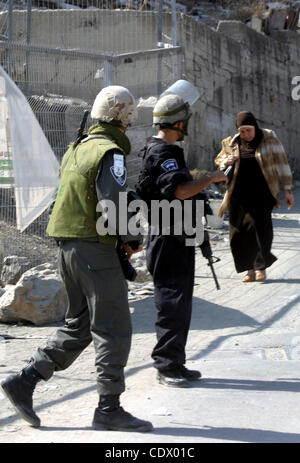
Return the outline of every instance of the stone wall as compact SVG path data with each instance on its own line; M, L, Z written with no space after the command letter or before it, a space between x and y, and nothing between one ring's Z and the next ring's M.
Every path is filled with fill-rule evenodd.
M189 17L182 15L180 24L182 40L185 52L185 78L191 81L200 89L201 97L194 108L195 115L191 122L188 159L191 166L204 166L213 169L213 159L220 150L220 142L222 138L235 133L235 117L238 111L247 109L255 114L261 126L275 130L284 145L295 175L299 177L300 165L298 150L300 139L300 101L292 100L292 78L300 73L300 34L287 31L287 33L278 33L271 37L255 31L238 21L220 21L217 31L211 29Z
M288 154L293 171L299 178L300 172L300 161L298 157L298 147L300 143L300 102L292 99L292 78L300 74L300 35L295 32L285 31L278 31L270 37L255 31L238 21L221 21L217 30L212 29L192 17L178 13L178 38L184 49L184 65L182 77L191 81L200 89L201 97L193 108L194 116L191 120L189 129L190 135L185 142L187 158L190 167L213 168L213 159L219 151L221 139L235 133L235 117L238 112L245 109L251 110L256 116L261 126L274 129L281 140ZM157 16L152 12L139 13L132 11L62 11L57 12L49 11L33 11L32 40L34 44L72 48L78 48L117 53L155 48L157 39ZM139 79L133 88L139 95L149 96L155 91L154 76L148 84L149 76L153 70L154 62L147 66L142 61L139 65L125 61L116 73L115 78L122 78L122 85L132 86L135 78ZM151 115L148 111L146 119L142 113L143 121L135 136L134 129L130 132L135 152L137 143L151 133ZM15 40L25 41L25 13L19 12L14 17ZM171 15L164 14L163 41L170 41L171 33ZM76 75L78 82L82 81L88 68L93 77L97 67L91 72L87 61L80 76L80 66ZM91 100L92 81L83 86ZM103 80L99 79L96 85L103 86ZM172 77L171 69L168 74L168 78ZM72 74L66 71L67 79ZM167 76L163 83L167 84ZM74 81L73 89L77 88Z
M90 9L74 10L63 9L57 10L47 10L33 9L31 16L31 44L40 46L57 47L68 49L77 49L107 53L120 53L155 48L157 41L156 14L152 12L139 12L135 11ZM14 42L26 43L26 10L15 10L13 16L13 33L12 38ZM5 34L7 25L7 12L0 12L0 34ZM170 15L164 15L164 31L170 36L169 24L170 26Z

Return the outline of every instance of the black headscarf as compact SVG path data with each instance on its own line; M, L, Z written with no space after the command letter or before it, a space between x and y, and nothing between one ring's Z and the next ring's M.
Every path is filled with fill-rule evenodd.
M247 125L254 126L255 128L255 135L254 139L250 142L246 142L239 137L239 142L242 147L243 145L249 149L250 148L255 150L263 139L263 133L261 129L259 127L256 119L252 113L248 111L243 111L239 113L238 114L236 118L236 127L239 128L242 126Z

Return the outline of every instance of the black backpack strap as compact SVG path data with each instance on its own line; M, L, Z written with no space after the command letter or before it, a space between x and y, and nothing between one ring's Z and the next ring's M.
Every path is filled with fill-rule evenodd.
M153 146L157 145L157 143L153 142L152 143L146 144L140 152L138 156L143 158L141 159L145 160L144 159L146 155L150 150Z

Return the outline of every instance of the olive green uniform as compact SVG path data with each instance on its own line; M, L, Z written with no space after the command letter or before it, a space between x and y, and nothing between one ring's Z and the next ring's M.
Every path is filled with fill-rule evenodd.
M116 236L98 236L96 229L96 222L100 215L95 210L98 200L109 197L117 203L117 194L121 191L125 191L126 166L121 176L114 176L113 155L126 156L130 151L129 139L118 129L109 124L102 123L94 126L89 131L89 136L75 148L71 146L63 158L61 170L61 178L54 206L47 229L47 235L55 237L59 244L59 268L66 288L68 300L65 325L57 330L55 334L48 339L46 346L39 348L31 360L33 366L46 381L54 372L67 368L93 340L94 344L98 391L100 395L121 394L124 390L124 370L129 354L132 330L127 293L127 285L122 272L115 246ZM141 242L141 237L127 235L122 238L125 243L135 239Z

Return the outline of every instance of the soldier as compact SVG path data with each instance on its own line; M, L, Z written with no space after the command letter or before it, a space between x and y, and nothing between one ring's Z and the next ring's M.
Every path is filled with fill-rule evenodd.
M169 235L159 232L151 233L153 227L150 216L150 224L147 242L147 267L153 278L155 290L155 302L158 312L156 327L157 343L152 353L159 383L170 387L189 387L189 381L198 380L201 376L199 371L186 369L185 365L185 349L190 323L192 308L192 300L194 281L194 267L195 251L194 247L186 245L186 236L174 234L171 224ZM188 122L192 114L188 103L179 95L170 93L162 96L155 105L153 113L153 122L158 128L158 133L147 141L142 163L142 170L137 186L137 190L148 203L154 199L172 201L176 199L183 201L196 195L213 182L227 182L224 172L217 171L201 176L199 180L194 180L186 165L183 149L175 142L182 141L187 134Z
M63 370L70 366L87 346L93 341L95 348L95 361L97 372L97 387L99 395L99 402L94 414L93 428L123 431L152 431L152 424L134 417L120 406L120 395L125 390L124 371L130 350L131 338L131 323L127 292L127 286L116 250L118 223L115 235L105 235L101 236L97 234L97 221L101 214L96 212L97 202L106 199L112 200L116 206L118 216L119 192L125 192L126 176L126 166L125 159L131 148L129 140L125 133L129 124L136 119L136 107L134 97L126 88L119 86L110 86L103 89L96 97L90 116L98 122L88 130L88 135L70 146L62 161L60 182L55 202L47 229L47 234L55 238L59 246L59 268L66 288L68 300L65 325L49 338L45 346L38 348L28 364L21 372L11 375L1 383L2 389L21 416L33 426L40 426L40 419L34 412L32 398L35 386L40 381L50 379L54 372ZM142 237L129 235L120 237L124 247L129 255L142 249Z

